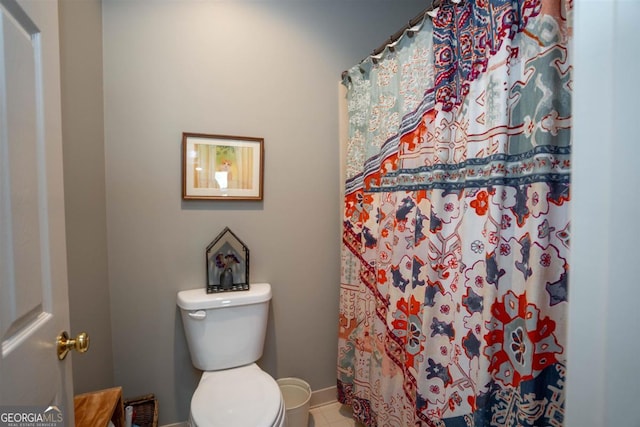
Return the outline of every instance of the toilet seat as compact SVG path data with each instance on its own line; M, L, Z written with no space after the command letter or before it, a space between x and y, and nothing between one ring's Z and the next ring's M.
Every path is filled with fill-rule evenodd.
M203 427L270 427L282 425L282 420L284 416L284 402L277 382L255 364L226 370L204 372L191 401L191 419L195 425Z

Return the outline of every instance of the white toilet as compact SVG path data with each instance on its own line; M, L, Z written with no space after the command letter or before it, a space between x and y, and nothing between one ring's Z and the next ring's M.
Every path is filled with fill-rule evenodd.
M284 401L277 382L254 363L262 356L267 323L269 304L272 295L270 284L251 284L249 291L207 294L204 287L178 292L177 303L181 312L188 345L193 365L204 372L191 400L190 425L200 427L285 427L285 410Z

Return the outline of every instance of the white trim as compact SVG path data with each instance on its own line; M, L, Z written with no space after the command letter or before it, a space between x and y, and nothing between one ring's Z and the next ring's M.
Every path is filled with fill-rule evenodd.
M337 387L335 386L313 391L310 399L310 408L314 408L336 402L337 400Z

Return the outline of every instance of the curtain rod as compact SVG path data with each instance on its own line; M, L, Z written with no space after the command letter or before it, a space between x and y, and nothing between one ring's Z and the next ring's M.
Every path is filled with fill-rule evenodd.
M398 41L408 29L409 29L420 23L424 19L426 14L434 10L440 6L442 0L433 0L431 5L423 10L417 15L413 18L409 20L407 24L399 30L390 36L390 38L372 52L369 56L373 57L378 55L384 51L388 46ZM348 72L346 70L342 72L342 80L347 76ZM413 37L411 33L408 33L409 37ZM366 58L362 60L359 62L362 63ZM374 63L377 62L374 58Z

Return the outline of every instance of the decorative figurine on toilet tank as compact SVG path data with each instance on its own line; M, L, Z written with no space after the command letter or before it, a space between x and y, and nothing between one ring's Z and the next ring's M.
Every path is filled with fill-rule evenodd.
M206 289L207 293L215 293L219 292L249 290L249 250L239 238L227 227L208 245L206 251L207 279Z

